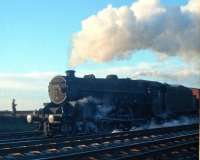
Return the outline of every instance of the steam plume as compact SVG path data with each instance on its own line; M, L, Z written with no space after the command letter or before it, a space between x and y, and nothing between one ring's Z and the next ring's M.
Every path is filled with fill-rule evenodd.
M123 6L119 8L115 8L110 5L104 9L82 21L82 30L74 35L73 40L72 48L70 56L70 65L75 66L89 60L97 62L103 62L110 61L114 59L126 59L137 50L148 49L153 51L161 56L178 56L183 59L188 61L188 60L200 66L200 44L199 46L200 38L200 3L196 0L190 0L185 6L175 7L165 7L160 4L158 0L138 0L130 6Z

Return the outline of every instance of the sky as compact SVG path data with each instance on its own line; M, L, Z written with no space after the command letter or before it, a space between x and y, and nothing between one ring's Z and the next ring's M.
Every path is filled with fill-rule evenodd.
M96 1L86 0L82 1L78 0L69 1L61 0L1 0L0 3L0 82L0 110L10 110L12 98L16 98L17 109L22 110L38 109L43 106L43 102L49 102L48 93L48 83L52 78L58 74L65 74L66 69L75 69L77 77L86 74L93 73L98 77L104 77L108 74L117 74L121 77L130 77L134 79L141 79L154 80L174 84L180 84L192 87L200 87L199 74L198 70L190 58L191 63L180 58L178 54L173 54L173 56L159 55L155 50L144 47L134 50L130 50L127 56L121 58L121 52L117 57L115 55L108 59L95 59L94 55L102 50L98 48L96 53L95 48L93 54L87 54L88 50L84 45L82 49L77 43L82 45L88 41L87 37L81 37L82 33L86 33L87 28L84 28L84 23L86 27L91 23L90 19L93 15L94 20L98 20L98 13L100 13L99 19L101 17L101 11L107 8L110 5L111 10L116 7L116 13L121 6L130 6L137 1L129 0L106 0ZM177 1L171 0L163 1L158 2L167 8L187 5L188 0L181 0ZM77 57L78 55L85 56L83 62L73 65L69 65L73 60L73 56ZM90 36L90 31L83 35ZM87 42L92 46L96 44ZM77 52L81 50L82 53Z

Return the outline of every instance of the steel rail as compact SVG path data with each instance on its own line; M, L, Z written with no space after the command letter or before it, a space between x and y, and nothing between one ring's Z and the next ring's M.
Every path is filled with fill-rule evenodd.
M39 133L43 133L40 131L26 131L22 132L4 132L0 133L1 138L2 136L13 135L20 136L21 135L28 134Z
M142 134L153 134L155 133L160 134L171 131L171 132L178 131L185 131L193 129L198 129L198 124L190 124L192 125L187 125L168 127L160 128L148 129L144 130L128 131L116 133L99 134L91 135L87 135L70 137L60 136L60 137L58 136L50 138L46 137L47 138L39 137L27 138L21 139L17 139L5 141L0 141L0 148L4 148L9 147L9 148L13 147L22 146L33 144L47 143L52 142L58 142L58 137L63 139L59 139L62 141L69 141L80 140L84 139L102 137L113 136L117 136L125 134L135 134L133 135L138 136Z
M0 140L0 146L4 145L5 144L9 144L16 143L20 142L19 143L23 141L37 140L38 138L38 140L46 138L49 138L42 135L35 136L37 135L34 136L25 137L19 138L15 138L17 137L3 140Z
M115 160L130 160L128 159L132 160L140 158L154 157L158 157L156 156L159 155L165 152L165 153L168 152L176 150L182 148L186 148L192 146L198 146L198 142L194 140L193 141L187 142L185 142L181 144L176 144L172 146L169 146L165 148L153 149L142 153L138 153L130 154L130 155L118 158L115 158ZM170 157L170 160L171 160L172 157Z
M0 143L4 141L12 141L12 140L14 141L21 138L21 139L24 138L29 137L38 136L42 135L42 132L38 131L34 131L30 132L31 131L28 131L24 132L18 132L4 133L0 133Z
M89 145L87 144L97 143L101 143L107 141L121 140L135 137L139 137L137 141L142 141L144 136L150 136L150 134L152 134L158 138L159 138L160 135L161 137L166 136L170 137L171 135L169 134L174 134L174 132L171 132L169 128L167 128L165 132L164 132L158 129L146 130L132 132L124 132L111 134L107 134L99 136L95 135L96 136L72 137L68 138L64 137L58 137L54 139L50 139L31 141L32 142L27 141L23 141L19 143L19 142L7 144L2 148L0 150L0 155L4 156L5 155L11 153L17 152L21 153L25 153L33 150L37 150L41 151L50 148L61 148L67 146L74 146L82 144ZM0 146L2 147L1 143Z
M143 147L153 145L158 145L162 143L173 142L179 141L180 140L184 138L193 138L198 135L197 131L196 133L174 136L165 138L161 138L147 141L142 142L138 142L134 143L132 142L128 144L111 146L112 147L106 147L104 146L100 148L95 149L91 149L83 151L68 153L62 153L64 154L59 153L58 155L50 156L42 158L37 158L35 159L42 160L56 160L73 159L77 158L79 159L84 157L98 155L103 154L106 152L113 152L128 149L135 147ZM34 159L33 157L32 159Z
M63 147L65 146L60 146L60 144L52 144L52 147L55 147L60 149L60 151L62 147ZM140 142L146 142L147 141L148 143L148 140L143 140L141 139L137 141L134 141L135 145L136 144ZM152 140L160 139L164 139L162 138L166 139L166 136L163 135L163 137L156 137L153 139ZM77 146L75 145L81 144L79 143L71 145L71 147L74 147L76 149ZM97 141L95 138L94 140L90 140L90 143L88 144L90 144ZM83 145L89 143L87 141L83 142L84 141L80 141ZM33 148L31 149L33 149L37 147L39 147L41 150L40 146L43 146L41 145L37 145ZM188 131L187 135L189 135L190 134L191 135L195 133L190 133ZM169 136L168 134L168 138L173 137L173 135ZM112 143L111 144L112 147L113 145L116 146L116 144ZM176 133L176 137L178 135L180 135L180 133ZM182 133L181 136L183 136L186 134ZM42 148L42 149L45 149L44 145ZM23 147L20 149L23 150ZM197 131L195 131L196 134ZM18 151L20 150L15 150ZM100 145L102 145L101 143ZM44 151L46 150L42 150ZM5 156L4 154L3 156ZM122 138L123 140L123 137ZM85 143L86 142L88 143Z

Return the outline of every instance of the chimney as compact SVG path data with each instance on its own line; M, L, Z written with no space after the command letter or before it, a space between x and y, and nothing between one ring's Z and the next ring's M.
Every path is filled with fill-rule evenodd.
M66 72L66 76L72 78L76 77L75 76L75 71L73 70L67 70Z

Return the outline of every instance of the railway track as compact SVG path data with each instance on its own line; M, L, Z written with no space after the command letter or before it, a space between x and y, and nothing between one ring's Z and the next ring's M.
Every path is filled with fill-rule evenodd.
M182 148L183 150L189 146L194 150L198 142L198 125L184 125L186 126L173 127L136 131L123 132L110 134L94 135L89 135L73 137L69 137L59 136L52 138L42 138L26 140L12 142L0 143L0 156L5 159L39 159L43 160L52 159L80 159L83 157L87 158L91 156L97 159L102 159L101 156L105 153L103 157L110 155L109 159L121 159L125 158L131 159L136 158L139 156L145 156L151 155L156 153L167 152L167 150L172 151ZM152 150L151 146L158 146L162 144L165 148L158 147L157 149L153 148ZM149 148L146 152L143 148ZM177 141L181 143L172 143ZM137 148L138 152L135 152ZM122 155L118 154L121 153Z
M144 141L140 142L132 142L134 141L118 143L117 145L113 145L113 144L107 146L103 145L96 146L93 148L85 148L81 150L78 152L68 151L68 153L63 153L43 158L38 159L40 160L54 160L75 159L88 159L92 157L94 159L104 159L104 158L116 160L134 159L145 158L149 158L150 156L155 157L163 152L170 151L178 151L175 149L178 149L186 147L192 150L193 149L194 150L195 145L198 145L197 142L198 133L192 133L188 134L178 135L166 138L162 137Z
M38 131L27 131L25 132L14 132L4 133L0 133L0 143L6 141L4 142L9 141L15 141L21 139L32 138L40 136L42 136L42 132Z

